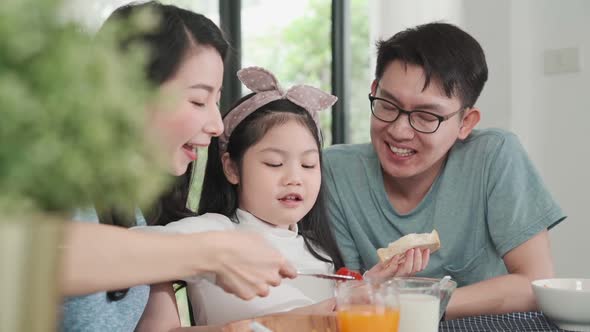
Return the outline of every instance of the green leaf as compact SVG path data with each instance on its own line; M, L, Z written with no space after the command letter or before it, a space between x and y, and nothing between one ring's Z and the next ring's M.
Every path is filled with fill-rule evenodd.
M146 57L145 50L137 47L126 53L119 51L117 41L132 29L150 29L154 20L148 13L128 26L117 27L103 32L95 38L76 25L60 23L55 12L59 3L55 0L4 0L0 12L0 211L33 213L37 211L66 212L98 203L109 206L142 205L152 201L166 182L153 152L144 143L145 110L155 92L146 80L143 68Z

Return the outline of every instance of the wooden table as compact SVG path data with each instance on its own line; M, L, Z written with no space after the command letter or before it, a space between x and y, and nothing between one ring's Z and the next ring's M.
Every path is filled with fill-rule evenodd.
M335 314L331 315L314 315L292 314L277 314L273 315L265 316L254 319L244 320L236 322L223 326L191 327L187 327L174 330L176 332L251 332L250 324L254 321L258 322L275 332L300 332L304 331L325 332L339 332Z
M501 315L491 315L470 317L459 319L441 322L439 326L439 332L489 332L512 331L539 332L562 332L540 312L527 312L525 313L512 313ZM181 328L174 331L182 332L251 332L250 325L253 320L257 321L275 332L339 332L335 315L308 315L286 314L278 314L258 318L251 320L246 320L233 323L226 326L190 327Z

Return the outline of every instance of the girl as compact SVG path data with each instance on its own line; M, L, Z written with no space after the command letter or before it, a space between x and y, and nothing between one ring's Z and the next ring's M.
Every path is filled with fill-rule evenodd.
M279 252L258 236L234 232L199 234L172 237L155 234L144 234L106 225L97 225L98 221L120 226L139 224L151 224L162 224L195 214L186 208L186 199L189 187L191 163L197 158L196 147L208 146L211 137L221 134L223 127L217 104L220 93L223 74L223 62L228 46L219 28L204 16L174 7L151 2L119 8L107 21L106 26L117 20L127 20L138 11L148 9L162 19L155 30L130 37L127 42L144 42L150 51L146 71L147 77L165 93L172 91L175 98L163 108L155 107L148 111L148 142L157 142L156 146L167 162L167 172L178 177L178 182L150 209L145 210L135 218L125 218L109 210L89 213L78 215L77 220L87 222L68 225L64 250L63 284L66 295L77 295L104 290L123 290L66 299L62 309L62 329L69 331L133 331L148 301L148 286L128 287L176 279L207 271L214 274L219 285L243 298L267 294L269 285L279 285L282 276L294 276L294 271Z
M277 248L301 271L331 273L342 266L342 259L324 214L324 203L321 172L321 139L317 119L317 112L331 106L338 98L309 86L296 86L284 92L270 72L258 67L251 67L238 71L238 77L253 93L243 98L228 112L223 121L226 129L219 139L214 139L210 147L199 209L199 217L187 218L158 229L165 232L188 233L216 230L236 230L261 234ZM224 292L209 279L188 279L187 288L197 325L216 324L318 304L308 309L333 310L333 301L319 302L333 296L333 286L330 281L306 277L300 277L272 289L267 297L244 301ZM152 329L157 325L160 330L179 326L171 286L152 286L149 303L141 324Z

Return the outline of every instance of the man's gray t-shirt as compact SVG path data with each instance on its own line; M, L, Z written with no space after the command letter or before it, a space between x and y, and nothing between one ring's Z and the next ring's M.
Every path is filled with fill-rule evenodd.
M324 179L327 189L327 202L330 220L347 268L359 270L368 270L378 262L376 250L407 234L430 232L435 229L440 233L441 249L432 255L427 267L419 276L441 277L448 274L462 286L467 285L507 273L502 257L511 250L545 229L551 228L564 219L565 215L545 187L541 179L515 135L499 129L473 130L469 137L462 141L457 141L451 150L441 172L422 201L413 210L406 214L397 213L389 200L384 187L382 170L377 156L371 144L347 145L336 145L325 150L323 159Z

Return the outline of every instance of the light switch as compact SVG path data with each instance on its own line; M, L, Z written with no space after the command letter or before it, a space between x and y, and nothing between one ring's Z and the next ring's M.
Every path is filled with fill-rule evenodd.
M581 71L580 49L576 47L571 47L573 48L549 49L544 51L544 71L545 75L552 75L566 73L575 73Z

